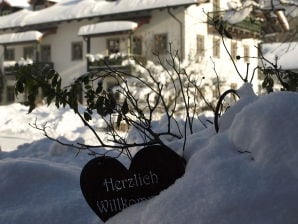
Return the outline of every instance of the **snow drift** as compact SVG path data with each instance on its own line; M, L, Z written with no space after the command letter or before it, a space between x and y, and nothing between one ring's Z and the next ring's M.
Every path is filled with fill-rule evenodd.
M253 94L249 85L245 85L240 91L241 99L223 115L220 121L220 132L216 134L212 126L188 136L186 149L184 153L187 163L185 175L153 199L131 206L107 221L107 223L147 224L166 223L176 224L187 223L196 223L205 224L209 223L230 224L248 223L261 224L267 223L274 224L298 224L298 153L297 149L298 123L298 93L282 92L261 96L257 96ZM0 153L1 184L0 189L1 198L0 203L0 223L16 223L20 224L45 223L101 223L85 202L79 188L79 176L82 166L91 158L83 153L76 158L74 150L61 148L46 139L42 139L32 143L21 146L15 151ZM181 153L182 142L177 141L168 143L176 151ZM86 137L86 132L82 132L82 138Z

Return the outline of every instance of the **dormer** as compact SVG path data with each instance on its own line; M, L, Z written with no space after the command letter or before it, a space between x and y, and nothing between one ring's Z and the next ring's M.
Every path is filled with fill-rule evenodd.
M57 3L58 2L60 1L58 0L30 0L29 2L33 10L36 11L49 7Z
M0 3L0 15L6 15L15 12L24 8L28 8L30 6L27 0L2 0Z

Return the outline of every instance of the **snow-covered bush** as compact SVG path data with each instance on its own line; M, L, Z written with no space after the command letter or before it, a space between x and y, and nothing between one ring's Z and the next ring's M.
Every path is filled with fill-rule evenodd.
M92 72L84 74L68 86L61 87L61 78L58 73L51 69L34 65L22 66L17 73L16 93L22 93L27 92L28 96L29 113L36 108L35 102L39 94L38 88L43 90L44 101L48 104L55 103L57 108L68 106L76 113L85 126L89 128L98 141L98 145L89 145L79 142L73 146L81 150L88 150L92 153L97 153L98 148L109 148L116 149L121 153L125 152L130 155L129 149L149 145L156 144L167 146L167 139L186 139L186 135L194 132L194 120L198 119L198 114L207 109L214 112L214 98L207 95L207 89L218 88L211 81L207 82L201 72L189 63L181 63L176 52L170 52L167 58L163 59L156 55L158 64L148 61L145 65L135 58L121 57L121 55L115 55L109 59L122 60L122 65L129 65L133 68L131 73L115 71L108 67L106 72ZM94 115L99 115L105 122L105 126L110 136L108 143L99 136L95 128L89 122L94 119ZM140 141L130 142L124 137L126 132L125 127L133 128L143 137ZM46 125L39 126L35 122L34 127L42 131L48 137L62 144L68 144L52 137L48 134ZM162 118L165 124L162 129L153 129L154 122ZM79 91L83 91L85 102L83 109L79 106ZM219 81L218 77L213 80Z

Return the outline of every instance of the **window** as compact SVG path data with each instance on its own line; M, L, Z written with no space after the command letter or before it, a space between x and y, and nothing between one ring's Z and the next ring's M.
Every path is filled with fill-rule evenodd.
M142 39L139 37L134 37L133 40L133 54L140 55L142 55Z
M15 90L14 86L8 86L6 90L7 90L7 96L6 94L7 102L14 102L15 100Z
M40 51L40 57L42 58L40 58L42 62L50 62L51 60L51 46L49 45L42 45Z
M24 47L23 51L23 55L24 59L32 59L36 58L34 56L34 47L30 46L31 47Z
M213 38L213 57L215 58L219 58L220 56L220 39L218 38Z
M231 45L231 55L232 59L236 59L237 55L237 43L236 42L232 42Z
M43 4L36 4L34 7L35 12L36 11L46 8L47 7Z
M156 53L161 54L166 54L167 52L168 39L167 34L156 34L158 35L154 35L154 49Z
M108 39L107 42L107 46L108 54L111 55L109 54L119 53L120 51L120 40L119 38L115 38L113 39Z
M72 42L71 50L72 60L82 60L83 56L83 46L82 42L74 42L73 44Z
M213 11L220 11L220 0L213 0Z
M221 16L220 13L220 0L213 0L213 19L217 19Z
M250 59L249 61L250 57L249 59L250 55L250 50L248 45L244 45L244 49L243 47L244 51L244 62L249 63Z
M204 40L204 36L202 35L197 35L197 55L202 56L204 56L205 48Z
M8 61L14 61L15 59L15 49L11 48L7 49L5 51L4 59Z

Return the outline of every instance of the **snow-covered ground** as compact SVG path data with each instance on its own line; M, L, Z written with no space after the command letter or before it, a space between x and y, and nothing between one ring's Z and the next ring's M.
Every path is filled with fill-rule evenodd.
M221 117L220 124L220 133L215 133L213 126L196 132L192 135L187 136L187 144L184 154L187 164L185 175L168 188L152 199L132 206L110 219L107 223L135 224L181 224L185 223L250 224L298 224L298 153L297 149L298 125L298 93L282 92L261 96L255 95L247 84L238 91L242 98ZM42 123L47 121L53 132L62 137L74 141L92 142L90 132L82 126L69 109L57 110L52 107L40 107L31 114L27 115L27 108L18 104L0 107L0 135L2 151L0 155L0 223L11 224L59 224L63 223L82 224L97 224L102 223L88 206L80 190L79 177L82 168L92 157L83 152L76 156L77 150L62 146L43 137L40 132L30 127L27 123ZM183 142L173 141L168 145L180 154ZM101 126L100 120L96 120L93 125Z

